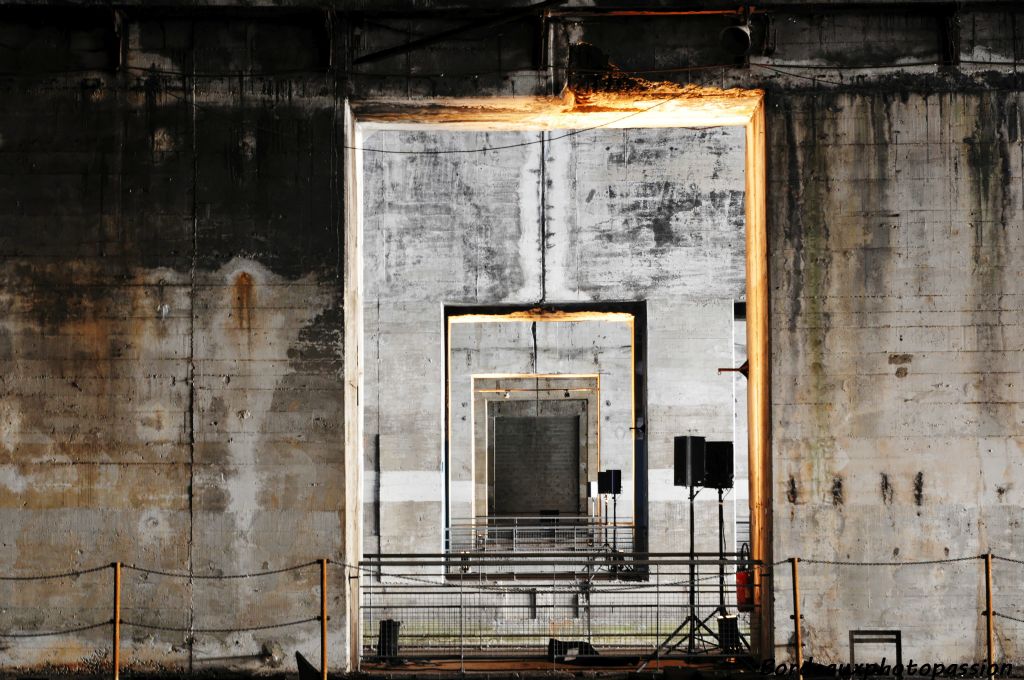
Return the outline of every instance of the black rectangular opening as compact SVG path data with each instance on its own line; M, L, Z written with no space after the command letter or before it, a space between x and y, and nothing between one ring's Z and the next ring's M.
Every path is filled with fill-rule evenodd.
M647 420L646 371L647 322L645 301L609 301L597 302L546 304L476 305L446 305L444 309L444 325L448 329L451 317L472 315L487 316L503 316L518 312L527 312L539 314L550 314L580 312L623 313L633 316L634 341L633 362L633 391L635 422L633 429L634 456L633 467L634 500L633 515L634 529L633 548L635 552L644 553L648 550L648 512L647 508L648 488L648 471L645 429ZM451 410L451 395L446 387L445 394L445 412L444 465L447 471L450 467L450 443L451 435L447 417ZM451 527L450 490L445 484L444 521L445 527ZM450 373L450 349L448 335L445 332L445 376ZM445 551L451 549L446 538Z

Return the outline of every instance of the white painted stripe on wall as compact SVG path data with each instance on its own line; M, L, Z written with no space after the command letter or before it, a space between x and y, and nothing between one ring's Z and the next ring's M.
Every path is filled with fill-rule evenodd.
M450 484L450 500L453 505L457 503L471 504L473 499L474 482L470 480L452 481Z
M382 503L414 501L444 501L444 479L442 473L438 471L381 471L380 476L380 499Z
M649 469L648 474L648 502L667 502L684 500L687 498L685 487L677 487L673 485L674 470L670 468L668 469Z
M687 501L688 499L686 487L677 487L673 485L674 469L649 469L649 481L648 498L649 502ZM727 501L732 499L746 501L748 497L748 480L737 478L734 482L734 488L727 491L725 497ZM716 492L712 490L707 493L701 493L699 500L707 500L707 497L715 496Z

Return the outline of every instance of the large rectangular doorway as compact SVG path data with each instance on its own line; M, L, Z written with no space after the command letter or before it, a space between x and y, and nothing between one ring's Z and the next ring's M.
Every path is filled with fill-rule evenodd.
M499 416L494 418L494 494L489 514L493 516L546 516L575 515L581 511L579 492L580 462L579 417L555 416Z
M471 390L454 402L439 373L447 358L440 349L438 315L448 305L518 305L524 309L549 302L606 305L618 300L651 300L653 361L669 371L637 372L634 419L615 435L635 447L630 465L637 500L631 521L647 526L648 488L652 507L661 508L650 518L666 545L677 545L671 529L678 524L667 453L673 435L684 433L677 423L717 417L710 408L680 409L694 393L669 375L695 370L689 353L665 351L667 341L686 333L707 347L723 344L703 332L721 317L696 296L680 307L681 291L698 279L681 273L692 264L714 268L715 254L699 250L746 242L737 260L746 263L745 276L716 298L725 299L742 287L748 308L751 544L755 558L770 560L769 507L767 304L763 106L761 92L709 91L688 98L611 102L598 113L564 109L557 101L440 102L435 112L402 108L402 103L352 104L347 120L356 151L350 155L346 249L346 443L346 528L355 538L347 543L352 563L359 559L363 535L384 552L432 551L441 540L453 491L470 508L473 496L475 456L464 456L464 468L451 464L448 435L453 425L452 409L472 403ZM728 174L746 188L736 200L729 191L707 194L706 210L719 210L724 200L738 233L725 236L704 233L687 216L701 205L678 191L699 186L684 175L693 164L670 161L683 154L670 143L653 143L654 132L622 133L620 139L583 144L584 135L547 131L607 128L677 128L685 126L745 126L746 172ZM487 139L453 136L440 141L443 155L404 156L403 172L384 172L384 159L424 140L409 133L410 128L485 132ZM373 164L396 198L386 205L374 206L370 223L363 220L363 172ZM407 196L396 192L401 181L440 174L453 180L444 186L462 199L438 201L438 190L415 185ZM624 169L616 179L594 178L584 187L570 165L603 170L613 160ZM378 511L382 524L363 533L364 488L388 512ZM365 255L364 233L370 248L400 244L412 234L429 241L424 248L395 247L383 257ZM553 202L545 193L552 177L573 188L573 204ZM483 212L465 200L469 184L496 192ZM640 157L671 160L650 177L630 174ZM470 174L452 164L441 174L424 166L471 156L479 161ZM364 299L364 265L367 279L388 287L387 295ZM515 243L516 257L500 264L498 242ZM366 390L377 377L395 377L393 390ZM770 593L761 591L760 620L771 621ZM423 209L424 202L452 206L435 215ZM388 205L403 208L400 219L388 223ZM395 132L364 145L368 135L390 128ZM646 381L655 384L647 421ZM548 149L553 142L566 146L580 142L574 151ZM729 277L701 275L700 280L719 284ZM365 460L370 466L367 487L361 483ZM627 219L604 219L623 207ZM448 400L445 418L436 406L440 399ZM647 470L647 448L658 468ZM434 135L425 141L432 150L440 142ZM359 638L357 622L353 619L353 646ZM508 188L537 186L540 193ZM769 635L758 646L771 649ZM466 257L479 265L461 266Z

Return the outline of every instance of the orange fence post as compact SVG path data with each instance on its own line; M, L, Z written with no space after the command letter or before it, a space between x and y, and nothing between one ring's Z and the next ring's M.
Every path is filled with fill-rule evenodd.
M803 653L802 646L802 636L801 623L800 602L798 557L790 558L791 566L793 593L793 604L795 632L795 643L796 653L795 657L797 666L797 677L802 678Z
M121 562L116 562L112 564L114 571L114 592L113 615L112 654L112 674L113 680L118 680L120 667L120 625L121 621L120 617L121 601Z
M327 622L328 618L327 613L327 559L320 559L320 585L321 607L320 615L321 631L321 676L322 680L327 680L328 672L327 666L328 660Z
M992 553L988 552L984 557L985 579L987 628L986 632L987 642L987 658L988 666L986 673L988 677L994 678L993 665L994 667L994 622L992 576Z

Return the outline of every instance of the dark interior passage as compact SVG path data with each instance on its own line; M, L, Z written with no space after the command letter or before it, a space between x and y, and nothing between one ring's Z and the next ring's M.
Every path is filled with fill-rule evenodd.
M579 416L542 417L495 417L494 445L495 449L495 489L492 515L531 515L553 513L573 515L579 513L579 465L580 455Z

